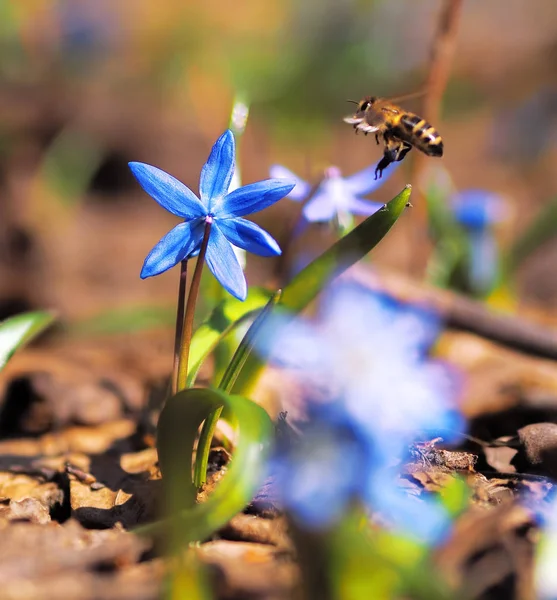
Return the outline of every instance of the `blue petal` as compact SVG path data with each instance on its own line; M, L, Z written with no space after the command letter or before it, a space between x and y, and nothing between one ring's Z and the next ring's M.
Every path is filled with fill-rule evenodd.
M493 224L501 221L505 215L505 210L503 201L497 194L481 189L468 189L455 194L451 199L451 203L456 220L462 225L471 229L481 229L486 228Z
M346 202L346 207L349 213L357 215L369 216L373 214L385 206L383 204L372 201L363 200L359 198L355 197L347 197Z
M160 274L174 266L190 255L202 238L204 229L204 221L198 220L182 223L175 227L159 241L146 258L140 275L142 279Z
M235 218L237 219L218 220L218 226L222 232L230 242L236 246L245 250L264 257L276 256L281 254L281 250L278 244L271 235L256 224L242 218Z
M335 216L336 210L336 206L334 200L328 192L322 190L318 190L304 207L302 211L302 214L305 219L310 222L326 222L331 220Z
M291 182L283 179L269 179L241 187L228 194L223 200L220 206L213 208L215 216L217 216L221 219L239 217L262 210L267 207L273 204L288 194L295 186L295 182Z
M207 210L202 203L192 191L182 183L164 171L148 164L137 162L130 162L129 166L132 172L144 190L150 195L164 208L177 216L187 219L194 219L203 216L207 214Z
M300 522L307 528L320 529L338 520L342 515L348 502L354 497L361 478L362 464L357 447L353 440L343 439L343 433L340 427L328 429L321 424L315 431L304 431L304 441L284 459L275 461L275 478L278 484L277 491L283 502ZM327 485L323 486L323 481L328 481Z
M226 130L219 138L214 145L212 149L209 157L202 169L200 179L200 194L201 198L211 211L213 211L213 201L220 198L228 193L235 166L235 143L233 134L230 130Z
M309 195L312 186L307 182L298 177L288 169L280 165L273 165L270 169L269 173L271 178L280 179L286 179L296 183L292 191L288 194L288 198L295 201L302 201Z
M303 377L312 378L312 373L329 373L331 364L331 352L326 340L312 324L300 319L292 319L292 316L273 312L267 320L261 334L257 336L256 346L257 350L265 360L289 369L294 369Z
M220 230L218 223L214 222L211 229L206 258L207 266L222 286L232 295L241 301L245 300L247 292L247 287L245 277L231 244Z
M344 178L344 182L348 190L355 195L366 195L373 192L382 186L396 170L396 168L402 163L398 162L390 166L389 170L385 170L383 175L381 178L375 179L375 175L376 165L372 165L363 170L356 173L348 177Z
M495 238L490 230L470 230L470 280L476 291L481 292L487 292L495 284L498 268L498 250Z
M447 538L451 530L452 524L450 516L440 503L427 497L423 499L408 495L404 490L398 487L389 474L382 472L373 475L368 482L368 491L370 507L379 513L390 525L401 533L429 546L439 544Z

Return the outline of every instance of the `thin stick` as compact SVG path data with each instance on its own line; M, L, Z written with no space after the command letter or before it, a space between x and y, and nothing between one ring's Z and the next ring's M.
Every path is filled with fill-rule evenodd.
M445 5L441 13L430 59L430 69L426 87L427 92L424 101L424 114L429 120L437 121L439 117L441 101L448 82L452 62L456 47L457 30L462 7L462 0L445 0Z
M191 340L193 332L194 318L195 308L200 288L201 278L212 222L207 220L205 227L204 235L191 283L185 310L182 339L179 354L179 360L177 384L177 392L186 389L187 385L188 366Z
M448 81L453 58L455 52L458 27L462 6L462 0L445 0L439 19L437 29L431 50L429 71L426 86L426 92L423 103L422 116L436 127L439 120L441 103ZM416 153L413 161L410 180L413 185L415 216L418 223L414 222L413 249L412 256L417 258L417 264L412 265L412 271L423 271L429 252L429 244L424 239L427 228L427 209L420 184L426 160L433 160L420 153Z
M180 358L180 351L182 343L183 330L184 326L185 303L186 295L187 264L187 260L182 260L181 265L178 296L178 301L175 332L174 359L172 381L172 395L176 395L178 388L178 374Z
M373 289L385 291L403 301L431 306L440 316L447 326L454 329L467 331L522 353L548 359L557 360L557 334L554 329L544 324L531 322L522 317L494 312L482 302L468 298L457 293L432 287L392 273L381 272L379 277L370 278L368 274L362 271L356 275L359 281Z

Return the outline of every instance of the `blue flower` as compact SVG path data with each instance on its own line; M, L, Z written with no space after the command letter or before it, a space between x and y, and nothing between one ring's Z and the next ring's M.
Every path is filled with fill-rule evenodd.
M185 221L172 229L151 251L145 260L140 278L155 276L198 253L203 239L206 226L211 225L206 256L207 265L215 277L226 290L240 300L244 300L247 292L245 277L232 245L262 256L278 256L281 251L276 241L263 229L242 217L270 206L289 193L296 183L281 179L271 179L250 184L228 193L235 166L235 146L233 133L228 129L216 142L206 163L201 172L199 198L186 186L167 173L155 167L143 163L133 162L128 165L144 190L164 208Z
M451 207L456 220L460 224L470 230L485 230L502 221L506 218L507 210L502 197L495 193L480 189L467 189L459 192L453 195L450 200Z
M378 511L385 522L425 542L432 543L447 533L451 519L437 502L407 498L396 482L391 467L404 458L412 441L419 437L440 435L446 440L457 436L463 429L464 421L454 402L459 382L446 364L428 358L428 350L441 329L437 314L426 308L403 304L384 294L377 293L355 285L345 286L326 299L323 313L316 323L305 320L278 317L270 326L270 335L262 343L261 351L287 369L315 396L326 396L324 400L309 399L307 403L309 447L303 441L303 451L288 448L278 454L274 462L278 491L284 503L302 523L310 527L326 526L341 514L351 500L357 497L373 511ZM322 486L327 488L318 503L320 476ZM320 395L314 390L325 390Z
M526 500L525 504L542 529L542 537L536 548L535 573L535 584L537 597L543 600L554 600L557 596L557 571L555 567L557 556L557 497L554 492L549 495L549 501L541 504L530 499Z
M478 292L486 292L493 286L497 275L499 259L499 253L494 233L494 226L503 221L509 213L502 197L494 193L480 189L468 189L455 194L450 198L450 204L456 221L466 230L469 243L469 278L473 289Z
M284 177L294 181L296 185L288 196L291 200L300 201L308 200L302 210L302 214L307 222L328 222L335 218L347 214L368 216L382 208L383 204L362 199L361 197L377 190L396 169L392 167L384 178L375 180L375 166L371 166L348 177L342 177L340 169L333 166L328 168L325 172L325 176L311 197L312 186L298 177L286 168L280 165L274 165L270 170L270 176L275 177Z
M81 59L93 59L107 52L112 44L118 39L120 34L117 16L110 8L108 2L102 1L91 2L88 0L64 0L55 4L58 16L59 35L62 51L67 60L73 61Z

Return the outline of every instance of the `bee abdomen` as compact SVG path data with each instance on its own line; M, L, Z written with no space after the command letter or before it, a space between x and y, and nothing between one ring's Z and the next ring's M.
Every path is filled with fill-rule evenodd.
M409 142L424 153L431 156L443 156L443 143L441 137L435 128L424 119L414 114L407 113L401 117L400 124L404 130Z

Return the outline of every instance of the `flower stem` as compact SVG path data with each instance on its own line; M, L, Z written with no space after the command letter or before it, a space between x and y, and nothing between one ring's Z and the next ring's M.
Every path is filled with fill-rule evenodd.
M241 342L228 366L218 387L221 391L230 394L241 370L254 346L254 342L270 313L279 301L282 295L282 290L278 290L273 295L251 325ZM194 485L199 488L205 483L211 442L223 409L221 406L209 414L203 424L198 442L193 477Z
M172 379L172 395L176 394L178 390L178 373L180 358L180 351L182 343L183 330L184 326L184 317L186 293L187 265L187 260L182 260L181 265L178 298L177 314L176 319L174 355L174 359Z
M206 220L204 235L191 283L186 305L183 326L182 338L180 347L177 383L177 392L186 389L187 385L188 366L191 340L193 332L194 318L195 308L199 292L204 262L209 239L212 221Z
M208 416L203 424L198 442L195 462L194 467L193 480L195 488L200 488L206 481L206 477L210 450L212 439L223 409L223 407L219 407Z

